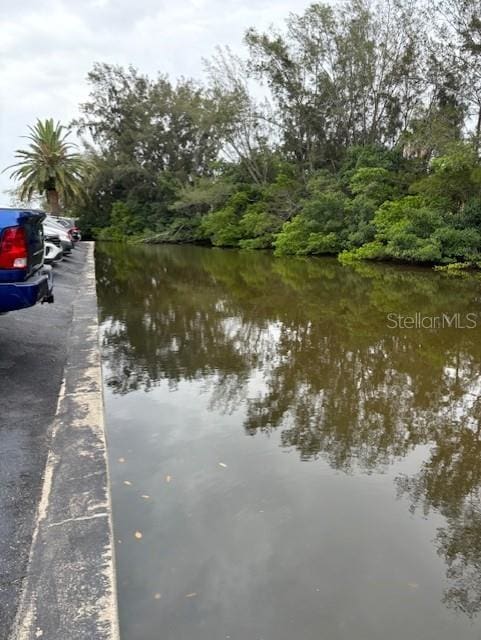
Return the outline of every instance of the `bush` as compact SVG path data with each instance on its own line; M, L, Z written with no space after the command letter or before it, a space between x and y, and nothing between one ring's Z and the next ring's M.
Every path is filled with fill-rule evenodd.
M443 219L439 212L426 206L422 198L418 197L408 196L399 200L386 202L376 211L373 223L376 231L375 240L343 256L343 261L351 259L391 259L415 262L439 262L443 257L440 238L436 234L444 225Z
M202 220L200 228L199 237L203 239L208 239L215 246L233 247L237 246L242 235L239 225L239 220L232 206L227 206L220 210L212 212L206 215Z
M481 242L481 236L480 232L473 228L457 229L446 226L439 229L433 234L435 239L439 243L443 260L455 261L462 260L475 261L481 258L480 250Z
M452 148L450 153L432 160L430 167L430 175L413 184L411 188L412 192L422 194L430 201L451 210L456 211L462 209L471 198L481 198L481 170L476 156L471 145L463 144L457 144Z
M351 192L355 195L363 195L368 198L377 205L381 204L385 201L394 197L397 193L394 184L393 177L387 169L380 167L363 167L358 169L351 179L349 185Z
M307 240L309 233L309 224L304 216L298 215L288 222L284 224L281 231L274 240L275 252L276 255L301 255L306 252Z
M275 235L280 229L282 224L278 217L266 211L264 203L257 203L249 207L239 223L239 228L243 239L238 243L240 247L246 249L263 249L272 247Z
M95 232L98 239L109 241L124 242L130 237L139 235L142 231L142 226L138 218L133 213L125 203L121 202L115 202L112 206L110 217L110 225Z
M382 260L387 258L386 248L380 241L372 241L355 250L348 251L344 251L339 254L339 260L343 263L348 263L359 260Z

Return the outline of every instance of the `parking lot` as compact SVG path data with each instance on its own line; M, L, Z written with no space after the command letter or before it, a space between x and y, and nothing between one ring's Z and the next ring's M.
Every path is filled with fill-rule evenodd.
M26 572L37 506L42 484L42 476L48 451L49 429L55 414L67 351L67 338L72 318L72 303L77 295L81 295L82 285L80 275L87 247L80 245L54 269L55 283L55 303L0 316L0 435L2 444L0 453L0 638L7 638L14 619L23 580Z

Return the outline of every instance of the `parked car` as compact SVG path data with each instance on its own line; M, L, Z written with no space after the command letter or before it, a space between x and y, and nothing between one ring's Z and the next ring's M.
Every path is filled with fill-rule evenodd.
M32 210L0 208L0 314L33 306L38 303L46 302L50 303L54 302L53 289L53 280L51 268L44 265L44 237L42 223L45 217L43 212Z
M44 260L44 264L53 264L59 262L63 259L63 251L61 247L53 243L46 240L44 244L45 249ZM60 239L59 242L60 245Z
M48 216L47 221L59 224L65 229L75 243L81 240L81 232L76 223L75 219L71 218L55 216Z
M60 238L58 234L56 233L46 231L44 226L44 238L46 243L49 243L54 245L61 250L63 255L63 253L62 246Z
M62 249L65 255L72 251L74 245L73 241L69 235L62 226L52 221L47 217L43 223L44 233L49 239L49 241L53 241L55 243L52 239L56 236L59 238Z

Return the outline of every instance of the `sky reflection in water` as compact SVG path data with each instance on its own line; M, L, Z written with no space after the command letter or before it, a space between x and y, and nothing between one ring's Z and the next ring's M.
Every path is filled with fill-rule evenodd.
M347 268L330 259L276 259L269 254L168 246L154 247L97 246L97 268L113 490L121 623L124 637L133 640L246 640L425 639L481 639L481 589L480 424L481 320L477 329L389 329L386 314L479 314L480 282L473 277L453 280L430 271L369 265Z

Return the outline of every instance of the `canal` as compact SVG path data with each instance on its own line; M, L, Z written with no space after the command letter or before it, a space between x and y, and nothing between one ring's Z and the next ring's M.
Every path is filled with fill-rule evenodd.
M178 246L127 246L98 244L96 258L117 563L122 640L479 640L481 636L481 352L480 281L472 277L452 279L430 270L367 264L347 268L330 259L278 259L269 254Z

